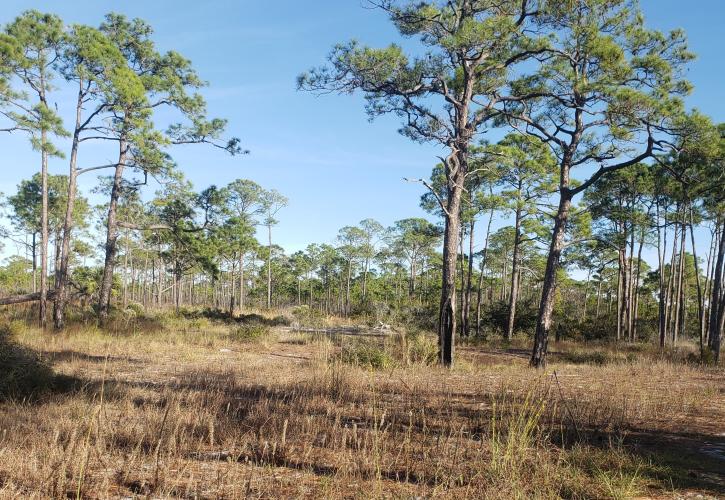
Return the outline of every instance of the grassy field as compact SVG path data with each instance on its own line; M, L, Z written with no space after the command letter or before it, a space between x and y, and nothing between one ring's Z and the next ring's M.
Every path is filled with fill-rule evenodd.
M61 334L43 334L19 319L3 321L3 351L5 398L0 405L0 496L4 498L113 497L192 498L292 497L611 498L717 498L725 495L725 370L687 364L688 348L663 354L647 345L613 347L564 343L552 345L550 368L539 373L527 368L528 342L524 339L505 345L492 342L459 347L459 364L451 371L428 365L436 345L428 336L389 332L382 336L299 333L266 317L248 317L243 321L162 315L124 320L113 334L80 323Z

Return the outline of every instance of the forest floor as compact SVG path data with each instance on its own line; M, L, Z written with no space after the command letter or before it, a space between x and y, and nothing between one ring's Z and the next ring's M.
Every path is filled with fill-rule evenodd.
M552 344L549 367L544 371L531 371L525 342L460 346L457 366L451 370L425 365L431 343L393 333L364 340L296 332L277 326L252 329L205 318L170 321L156 332L141 331L112 334L79 325L62 334L45 334L14 321L6 329L21 349L29 349L53 370L51 389L31 398L12 397L0 403L0 498L136 498L346 497L559 498L725 498L725 370L701 367L681 361L682 353L663 357L646 345L614 347L568 343ZM35 369L28 363L22 369L26 376Z

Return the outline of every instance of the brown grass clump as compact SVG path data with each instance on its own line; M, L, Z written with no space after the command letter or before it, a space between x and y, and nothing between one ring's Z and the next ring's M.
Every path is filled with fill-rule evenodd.
M271 326L261 336L241 334L238 322L194 324L191 319L173 318L154 331L110 335L94 328L77 328L63 334L43 334L32 328L19 328L12 334L17 342L74 384L62 391L52 389L32 400L14 398L0 405L0 496L24 498L188 497L193 498L300 497L600 498L667 497L693 491L718 496L723 485L722 462L700 449L717 441L725 416L722 369L706 369L661 358L646 349L632 356L591 363L585 355L602 347L555 346L550 370L544 373L532 372L526 365L526 355L514 347L471 346L460 348L461 364L453 371L427 365L428 342L414 337L348 341L298 333ZM390 360L385 364L369 361L379 355Z

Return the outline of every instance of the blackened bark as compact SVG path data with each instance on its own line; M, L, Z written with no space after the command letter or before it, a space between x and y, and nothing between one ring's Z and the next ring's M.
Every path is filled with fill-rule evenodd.
M461 172L462 165L458 164L458 174L455 178L451 179L448 199L446 205L447 214L444 233L442 283L439 318L438 323L439 345L439 359L441 364L449 367L453 364L454 354L454 336L456 329L456 290L455 286L456 278L457 251L460 228L460 203L463 186L464 172Z

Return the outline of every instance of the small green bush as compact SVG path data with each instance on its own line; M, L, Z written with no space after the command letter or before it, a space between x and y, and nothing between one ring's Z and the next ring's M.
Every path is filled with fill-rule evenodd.
M715 359L713 351L708 347L704 346L701 354L694 352L688 353L685 359L687 363L691 364L714 365L715 363Z
M261 323L253 322L251 323L244 323L231 330L228 336L230 340L242 342L251 342L260 341L270 337L271 328Z
M352 365L375 369L385 369L393 366L394 360L392 356L380 346L367 342L359 342L342 348L341 356L342 361Z
M143 305L139 303L135 302L129 302L126 308L129 310L133 311L137 316L143 316L145 313L145 309Z
M297 306L292 309L292 315L299 326L311 328L320 328L325 326L325 318L323 312L305 305Z
M416 335L408 340L408 359L410 363L428 365L432 365L436 363L438 358L438 344L434 339L423 335Z

